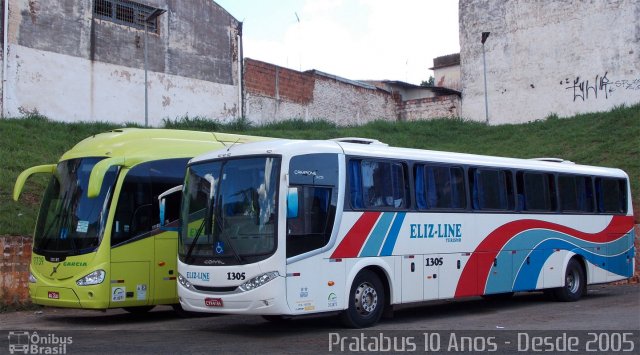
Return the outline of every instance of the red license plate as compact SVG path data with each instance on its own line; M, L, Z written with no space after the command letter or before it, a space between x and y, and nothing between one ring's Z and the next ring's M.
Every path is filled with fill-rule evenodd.
M61 298L59 296L59 292L52 291L48 291L48 298L51 299L57 299Z
M223 302L221 298L205 298L205 306L212 307L223 307Z

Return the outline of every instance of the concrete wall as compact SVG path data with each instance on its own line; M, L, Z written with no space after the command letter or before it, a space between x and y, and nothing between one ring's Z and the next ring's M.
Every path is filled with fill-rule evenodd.
M552 113L565 117L579 113L609 110L616 105L640 103L640 2L635 0L586 1L578 0L556 1L519 1L459 0L462 90L463 96L462 117L484 122L484 99L481 33L486 30L491 33L485 44L490 124L515 123L545 118Z
M445 87L451 89L460 91L462 86L460 79L460 64L455 66L451 66L438 68L434 69L434 85L440 87Z
M446 96L439 96L435 97L410 100L405 101L399 105L400 118L401 120L412 121L433 118L454 118L459 117L461 102L460 97L456 95L448 95Z
M9 47L7 59L6 105L2 108L5 116L17 116L36 111L54 120L78 121L144 122L144 30L93 17L93 0L59 0L43 1L9 0ZM173 0L139 0L140 3L169 10L158 19L158 32L147 35L149 80L149 123L156 125L165 117L174 118L185 114L227 120L240 116L239 37L240 23L211 0L196 0L185 2Z
M393 120L397 119L396 103L389 93L370 85L354 83L346 79L336 78L312 72L299 72L251 59L245 59L245 115L251 122L262 123L300 118L305 120L322 119L330 121L340 125L362 124L376 119Z

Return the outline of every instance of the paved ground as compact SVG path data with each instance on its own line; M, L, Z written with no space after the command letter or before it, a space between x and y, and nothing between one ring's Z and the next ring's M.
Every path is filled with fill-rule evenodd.
M344 330L335 317L317 317L291 320L281 324L268 323L258 316L241 316L217 315L202 317L183 318L173 312L170 307L158 307L145 315L133 315L120 310L110 310L106 312L44 308L40 311L13 312L0 314L0 355L9 349L9 340L15 344L17 331L27 331L32 344L37 343L41 353L46 353L46 348L57 347L59 353L176 353L180 352L201 353L229 353L233 352L272 353L328 352L373 350L371 341L383 347L388 345L421 352L440 343L440 351L453 350L462 350L457 338L467 336L474 350L492 350L495 338L506 337L505 343L517 341L520 348L507 348L499 342L498 353L518 351L529 352L534 351L534 336L551 335L556 351L572 335L579 336L580 353L586 352L585 344L590 338L595 350L628 350L632 345L634 354L640 352L640 285L591 286L588 295L578 302L566 303L549 301L540 293L518 294L508 301L487 301L480 298L422 303L397 309L393 319L387 319L367 330ZM66 345L60 344L65 340L71 340ZM625 333L632 333L627 340Z

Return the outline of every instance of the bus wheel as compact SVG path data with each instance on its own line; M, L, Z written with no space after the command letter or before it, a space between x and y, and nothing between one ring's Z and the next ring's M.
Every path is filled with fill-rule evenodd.
M361 328L371 326L378 322L383 312L385 301L384 289L382 283L377 275L371 271L367 270L363 270L355 278L349 294L348 308L343 312L341 317L344 324L349 327L354 328Z
M139 306L137 307L124 307L123 309L128 312L132 314L143 314L148 312L156 306Z
M560 301L569 302L577 301L586 291L586 279L584 271L579 262L575 259L571 259L568 264L565 275L565 283L564 287L557 288L554 290L555 298Z

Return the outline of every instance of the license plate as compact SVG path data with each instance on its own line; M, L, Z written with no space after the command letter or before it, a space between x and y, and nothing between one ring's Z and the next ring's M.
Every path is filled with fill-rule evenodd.
M205 306L212 307L223 307L223 302L221 298L206 298L205 301Z
M59 299L59 292L52 291L48 291L48 298L51 299Z

